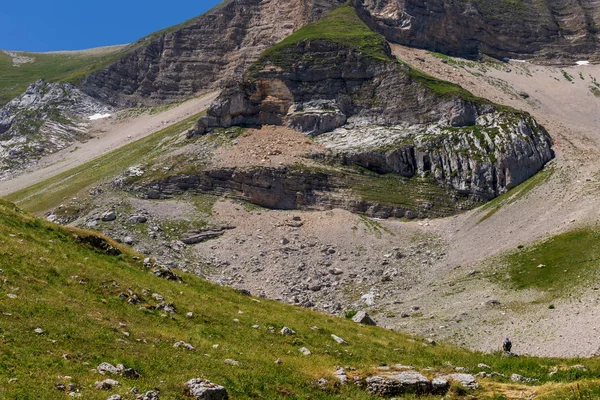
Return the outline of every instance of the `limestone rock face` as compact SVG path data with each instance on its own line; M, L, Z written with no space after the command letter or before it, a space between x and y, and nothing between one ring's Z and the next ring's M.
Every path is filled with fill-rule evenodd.
M16 169L21 169L36 161L41 157L69 146L73 141L85 137L88 125L88 117L97 114L111 113L111 108L82 92L71 84L48 83L41 79L29 86L23 95L19 96L0 108L0 179L4 176L12 174Z
M279 41L303 25L316 20L340 4L342 0L306 0L300 1L278 0L235 0L226 2L220 7L197 18L181 27L157 37L145 39L148 43L110 66L89 76L83 81L82 88L85 92L110 103L122 105L131 105L140 102L148 103L175 100L198 93L205 89L218 87L225 81L242 76L249 65L257 59L262 51Z
M434 0L425 2L418 0L355 0L356 7L362 19L371 27L381 33L391 42L418 47L453 55L471 57L486 54L496 57L525 58L534 57L551 61L586 59L598 60L600 54L598 47L599 39L597 33L600 20L600 1L556 0L525 0L517 2L506 0L486 0L458 1Z

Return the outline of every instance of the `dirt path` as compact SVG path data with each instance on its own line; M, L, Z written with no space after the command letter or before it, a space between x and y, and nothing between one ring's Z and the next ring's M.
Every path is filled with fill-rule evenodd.
M40 182L85 163L136 140L140 139L185 119L207 108L219 93L213 92L202 97L189 100L177 106L160 113L152 115L145 114L125 120L118 120L113 117L93 122L90 131L91 139L85 142L76 142L67 148L43 158L33 167L0 183L0 196L4 196Z

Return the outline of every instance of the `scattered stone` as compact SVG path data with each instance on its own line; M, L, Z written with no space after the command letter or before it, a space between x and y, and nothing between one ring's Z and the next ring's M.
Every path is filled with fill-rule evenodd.
M19 297L18 296L14 294L10 293L6 295L8 296L7 297L11 299L15 299Z
M136 400L160 400L159 397L158 393L157 393L154 391L149 391L144 394L143 394L136 396Z
M278 358L275 360L275 364L282 364L282 360L279 358Z
M225 359L224 362L225 363L229 365L236 366L240 366L240 362L232 359Z
M303 355L307 356L312 354L310 350L305 347L300 348L299 350Z
M176 313L176 308L174 304L172 303L166 303L164 301L155 306L156 311L157 310L164 311L172 314Z
M282 336L283 335L295 335L296 332L290 328L288 327L283 327L280 332Z
M121 384L117 381L112 379L104 379L106 380L95 382L95 384L94 385L96 389L101 390L109 390L116 386L118 386Z
M229 226L213 228L203 228L196 230L188 232L185 235L179 239L186 245L191 245L199 243L222 236L226 230L235 229L235 227Z
M489 300L484 303L485 305L494 306L502 304L497 300L495 299L490 299L492 300Z
M481 364L478 364L478 368L487 370L491 370L491 367L488 365L483 363L479 363Z
M375 294L371 292L370 292L361 296L361 300L368 306L373 306L375 303Z
M101 375L110 374L116 375L122 373L124 369L123 365L113 366L112 364L105 362L104 362L99 365L98 364L97 370Z
M359 311L352 319L354 322L359 323L366 325L371 325L375 327L376 323L369 315L369 314L363 311Z
M342 385L346 385L348 382L348 378L345 369L341 367L339 367L334 373L334 374L338 380L339 380Z
M479 384L474 376L470 374L460 373L452 374L440 376L440 378L460 383L464 388L471 389L477 389L479 386Z
M173 346L174 348L178 348L181 347L185 349L190 351L194 351L195 349L195 347L190 344L183 341L177 341Z
M367 390L370 394L385 397L408 394L408 393L420 395L429 394L432 392L432 382L418 372L414 371L405 371L400 373L380 375L371 377L366 379Z
M339 344L344 345L348 345L348 342L341 338L341 337L334 335L336 334L331 334L331 336L334 340L335 341Z
M328 379L322 378L317 381L317 385L322 388L326 387L329 383Z
M148 221L147 217L143 215L134 215L130 217L129 217L127 221L130 223L136 223L140 224L145 223Z
M34 333L35 333L39 335L43 334L44 332L45 331L41 328L36 328L35 330L34 328Z
M179 276L172 272L170 268L163 266L156 268L152 273L157 277L173 281L177 281L181 280Z
M55 388L60 391L66 391L66 387L65 385L61 383L57 383L56 385L55 383Z
M110 396L105 400L122 400L122 397L120 395L116 394Z
M125 368L124 370L123 368L122 376L126 378L132 379L136 379L140 378L140 375L135 369L131 368Z
M434 395L444 395L449 389L450 385L447 379L437 377L432 380L432 388L431 393Z
M188 312L187 314L186 312L186 317L190 319L194 317L194 316L193 312Z
M514 373L513 373L510 378L513 382L531 383L537 381L537 379L528 378L518 374Z
M112 211L108 211L102 214L101 219L104 222L110 222L116 220L117 216L116 212L111 210Z
M157 293L153 293L152 296L155 300L159 302L163 302L164 301L164 297L161 295Z
M188 389L191 396L197 399L216 400L228 400L228 393L224 387L199 378L195 378L185 383L185 385Z

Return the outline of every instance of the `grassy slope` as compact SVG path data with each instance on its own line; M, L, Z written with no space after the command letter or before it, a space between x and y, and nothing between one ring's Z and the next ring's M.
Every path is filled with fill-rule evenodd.
M98 54L92 54L75 52L71 54L64 53L56 54L30 53L17 53L21 55L34 58L36 62L23 64L18 68L13 66L11 57L4 53L0 53L0 105L5 103L22 94L31 83L42 78L52 82L64 82L77 83L84 77L89 74L105 67L132 51L133 47L129 46Z
M600 233L597 229L589 228L582 228L555 236L526 248L515 251L505 256L502 262L507 266L508 278L504 282L516 290L535 289L543 293L544 300L548 300L569 295L578 290L588 289L591 285L597 286L598 279L600 274Z
M400 363L443 371L446 362L477 370L476 365L484 361L495 370L509 374L514 372L548 381L548 369L554 365L583 363L593 370L599 366L596 360L565 360L522 357L515 359L469 352L444 345L426 346L417 338L374 327L359 326L349 321L263 299L254 299L230 289L210 284L198 278L183 274L183 284L153 277L126 248L120 256L108 256L79 243L75 238L92 234L56 226L25 215L10 204L0 201L0 249L3 283L0 288L0 391L4 398L54 399L63 396L53 388L57 382L76 383L85 399L105 399L109 394L118 393L131 400L129 389L134 385L143 391L158 387L162 398L183 399L183 383L193 377L203 377L226 386L234 399L265 398L369 399L363 390L352 385L339 389L331 387L326 391L317 388L313 382L322 377L330 378L335 365L350 365L363 377L373 372L374 365ZM122 363L139 371L143 378L134 380L117 377L122 386L109 392L93 390L93 383L104 378L92 370L101 362ZM572 381L582 378L581 387L590 386L594 394L600 393L593 379L594 372L570 371L558 372L551 380L561 383L542 386L540 390L563 399L559 393L569 393ZM141 294L144 289L151 293L158 293L177 306L178 313L166 316L150 307L157 303L151 296ZM484 386L477 398L493 398L490 392L503 392L514 386L498 380L481 380ZM129 289L143 296L144 302L132 306L118 296ZM198 349L192 352L174 348L172 344L180 339L190 343ZM295 336L282 336L277 333L285 325L297 330ZM345 338L350 345L341 347L330 338L332 333ZM303 345L314 353L306 358L298 351ZM242 362L238 367L223 364L227 358ZM41 336L32 332L39 327L45 331ZM195 314L193 320L184 316L189 310ZM16 299L7 298L9 292L18 295ZM61 380L58 376L72 376L71 380ZM280 365L273 363L278 357L284 362ZM451 398L465 398L458 394Z
M131 166L142 163L161 150L165 142L176 140L181 133L189 130L204 113L204 111L137 141L128 144L105 155L56 176L7 196L9 200L18 202L20 206L31 212L44 212L59 205L64 199L72 197L94 185L115 177L122 173Z
M385 49L386 43L385 39L380 35L372 31L358 16L354 8L348 4L344 4L326 15L318 21L307 25L303 27L274 46L269 49L264 53L264 57L272 59L279 59L283 54L285 49L298 43L304 40L322 40L334 42L354 49L374 58L385 61L392 61Z

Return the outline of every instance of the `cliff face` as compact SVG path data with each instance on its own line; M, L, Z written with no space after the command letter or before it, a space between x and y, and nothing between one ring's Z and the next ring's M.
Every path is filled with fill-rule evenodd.
M355 0L354 2L361 17L371 27L381 33L389 40L395 43L418 47L457 56L474 57L485 54L497 57L526 58L534 57L553 62L571 62L578 59L589 60L598 60L600 56L598 30L600 19L600 1L558 0L431 0L426 2L418 0Z
M210 12L169 32L149 40L147 44L108 67L87 77L82 84L83 91L111 104L132 105L139 103L155 103L177 100L220 85L228 80L240 78L263 51L306 24L317 20L340 4L343 0L233 0ZM598 30L600 15L600 0L431 0L426 2L419 0L354 0L353 4L361 19L391 42L424 48L452 55L471 57L486 54L497 57L532 58L554 62L571 62L578 59L595 60L600 59Z
M318 19L338 5L339 0L307 0L297 1L275 0L233 0L171 32L163 34L153 40L149 44L130 54L108 67L87 77L82 84L82 91L112 104L131 105L140 102L161 102L180 99L197 93L208 88L217 87L224 81L242 76L249 65L257 59L262 51L285 37L303 25Z

